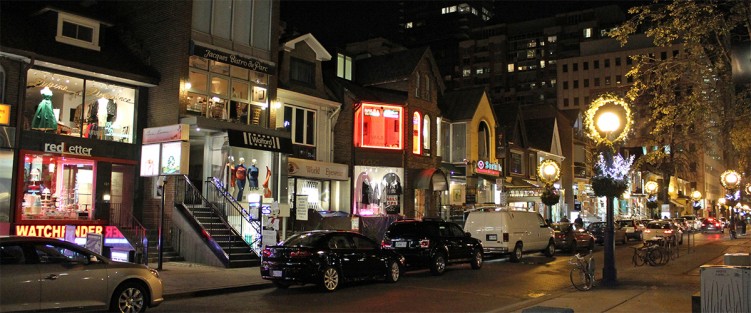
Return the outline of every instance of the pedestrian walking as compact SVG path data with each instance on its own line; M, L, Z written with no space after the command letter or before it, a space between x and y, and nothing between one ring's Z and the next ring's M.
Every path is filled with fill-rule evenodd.
M733 217L731 217L730 220L730 228L729 226L730 239L736 239L736 219Z

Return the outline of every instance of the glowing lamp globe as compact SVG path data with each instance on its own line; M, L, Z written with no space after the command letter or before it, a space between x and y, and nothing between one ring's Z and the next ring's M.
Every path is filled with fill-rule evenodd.
M597 123L597 128L601 131L609 133L614 131L620 128L620 119L615 113L611 112L607 112L600 114Z
M741 179L740 175L735 171L733 170L727 170L721 174L721 182L723 186L727 189L734 189L738 187L740 185Z

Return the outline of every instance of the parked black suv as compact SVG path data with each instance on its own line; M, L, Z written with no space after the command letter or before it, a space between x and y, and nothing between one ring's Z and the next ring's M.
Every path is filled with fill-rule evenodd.
M469 233L465 233L459 225L441 220L405 220L393 222L389 227L382 242L382 248L392 249L405 257L407 267L414 268L429 267L433 275L442 275L448 263L469 263L473 269L481 269L483 261L483 249L480 240L471 237Z

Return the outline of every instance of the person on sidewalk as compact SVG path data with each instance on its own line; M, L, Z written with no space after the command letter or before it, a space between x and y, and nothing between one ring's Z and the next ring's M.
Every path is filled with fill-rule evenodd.
M733 217L731 217L730 220L729 229L730 239L736 239L736 219Z

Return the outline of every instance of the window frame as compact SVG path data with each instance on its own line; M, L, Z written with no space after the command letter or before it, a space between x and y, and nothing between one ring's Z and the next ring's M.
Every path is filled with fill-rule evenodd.
M96 51L102 51L99 42L100 29L101 23L98 21L63 12L58 12L57 21L57 27L55 40L58 42ZM92 29L92 40L90 41L83 40L78 38L70 37L63 35L63 26L65 22L73 24L79 27L86 27Z
M290 134L293 144L306 146L315 147L317 139L315 128L317 120L317 111L315 110L309 109L288 104L283 104L282 112L287 108L291 108ZM306 143L309 136L308 132L310 129L308 126L309 122L308 115L311 111L313 114L313 120L312 139L313 143ZM298 110L303 112L303 120L301 125L297 120ZM299 126L303 128L302 138L297 138L296 134ZM284 116L282 116L282 122L284 122Z

